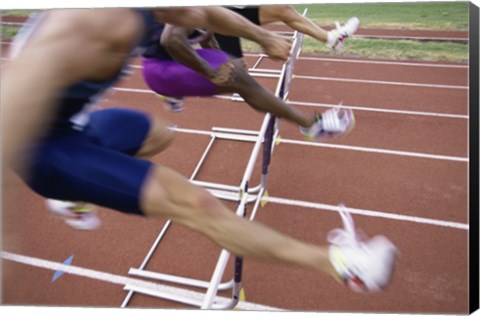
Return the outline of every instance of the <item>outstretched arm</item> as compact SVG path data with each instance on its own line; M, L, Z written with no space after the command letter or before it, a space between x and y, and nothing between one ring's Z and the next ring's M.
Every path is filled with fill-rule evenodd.
M227 9L220 7L188 7L190 8L172 9L155 9L154 13L157 19L166 23L177 25L189 28L202 27L216 33L241 37L255 42L261 45L267 54L274 59L282 60L286 60L289 56L291 45L289 41L281 36L266 30L252 23L243 17Z

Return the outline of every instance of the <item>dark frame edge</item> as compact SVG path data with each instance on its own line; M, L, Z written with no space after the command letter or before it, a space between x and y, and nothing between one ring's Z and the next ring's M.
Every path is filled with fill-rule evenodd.
M469 234L469 260L470 264L469 275L469 311L472 313L479 309L479 244L479 184L479 114L479 8L472 2L470 2L469 11L469 85L470 83L469 94L470 111L469 122L469 196L470 201Z

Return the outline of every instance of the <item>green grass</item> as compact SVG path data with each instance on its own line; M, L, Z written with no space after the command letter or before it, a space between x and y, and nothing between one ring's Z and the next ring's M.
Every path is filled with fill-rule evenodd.
M308 7L308 17L321 26L333 26L335 21L343 22L353 16L357 16L361 22L361 28L406 29L437 30L468 30L469 12L469 2L428 2L406 3L362 3L295 5L296 9L301 13ZM302 49L303 54L318 54L330 56L346 56L388 59L430 61L453 62L464 63L468 62L468 45L461 43L439 42L422 42L411 40L392 40L351 38L347 41L344 49L340 52L333 52L324 45L306 36ZM261 49L257 45L247 41L243 41L246 50L258 51Z
M357 16L361 21L361 26L367 28L413 29L444 30L467 30L469 17L469 2L465 1L457 2L442 2L390 3L358 3L334 4L296 5L297 11L302 13L305 7L308 7L308 17L321 25L331 25L336 21L344 21L353 16Z
M327 47L322 43L305 36L302 48L302 54L307 54L327 56L348 57L359 57L377 59L413 60L420 61L441 62L468 63L468 45L459 43L443 42L423 42L407 40L358 39L352 38L347 41L344 48L340 52L333 51ZM242 46L245 51L256 52L260 52L261 48L253 42L242 40Z
M4 40L8 40L14 37L20 28L17 26L3 26L3 24L0 28L0 39ZM0 15L3 16L15 16L26 17L33 12L39 11L37 10L0 10Z
M8 15L15 16L27 17L30 13L38 11L39 10L0 10L0 13L3 17L3 15L8 16Z
M3 26L1 27L0 38L3 39L8 40L14 37L15 36L19 29L19 27L11 26Z
M457 62L464 63L468 62L468 45L456 43L444 42L422 42L407 40L385 40L377 39L373 40L363 39L352 39L346 43L344 49L340 52L333 52L328 48L311 39L306 38L302 49L302 53L307 54L318 54L332 56L364 57L380 59L413 60L424 61Z

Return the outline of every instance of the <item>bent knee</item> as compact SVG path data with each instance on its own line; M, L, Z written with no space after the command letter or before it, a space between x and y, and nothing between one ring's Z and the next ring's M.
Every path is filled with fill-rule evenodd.
M172 130L170 125L163 121L157 118L152 118L150 131L148 135L141 147L136 156L140 158L148 158L162 151L168 147L173 140L174 134Z
M216 218L221 217L224 213L225 208L222 205L220 201L206 190L202 188L197 187L196 193L194 195L193 204L194 208L203 214L207 216L215 217Z

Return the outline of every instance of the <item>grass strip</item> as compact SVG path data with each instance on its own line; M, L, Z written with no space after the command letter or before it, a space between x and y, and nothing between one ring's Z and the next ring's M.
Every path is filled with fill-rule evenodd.
M468 30L469 12L469 1L456 1L454 2L425 2L361 3L331 4L295 5L297 11L302 13L305 7L308 7L308 17L320 25L333 25L335 21L344 22L352 16L356 16L360 19L362 28L412 29L437 30Z

